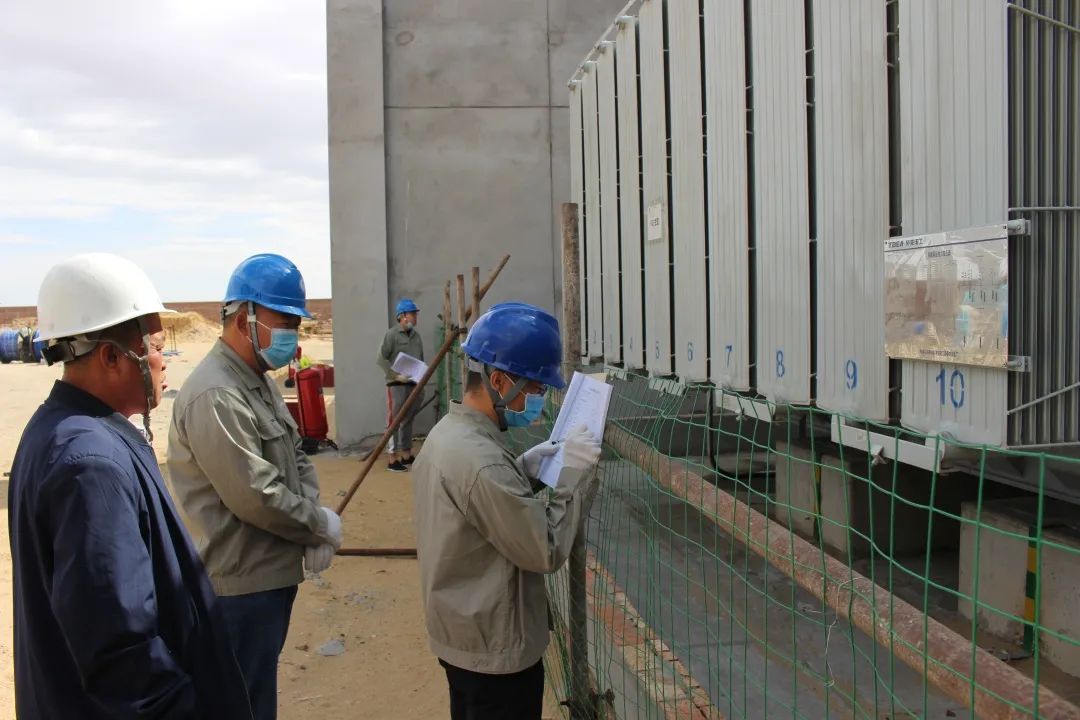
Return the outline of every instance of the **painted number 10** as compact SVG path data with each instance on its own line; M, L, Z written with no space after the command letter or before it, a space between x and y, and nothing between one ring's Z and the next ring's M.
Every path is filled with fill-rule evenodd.
M959 369L954 369L950 376L948 376L948 398L954 408L958 409L964 406L966 391L966 383L964 375ZM946 403L946 370L943 366L936 378L939 385L940 403L943 407Z

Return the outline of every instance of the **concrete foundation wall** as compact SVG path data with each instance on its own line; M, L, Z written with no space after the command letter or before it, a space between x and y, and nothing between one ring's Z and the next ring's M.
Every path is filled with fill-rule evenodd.
M967 596L974 596L977 590L978 609L977 614L979 628L1017 644L1022 643L1024 627L1020 619L1025 617L1025 589L1028 555L1028 538L1036 517L1036 504L1034 498L984 501L981 516L977 516L977 503L964 503L963 510L964 523L961 534L959 591ZM1040 575L1041 591L1040 625L1064 637L1058 637L1044 631L1039 638L1041 656L1072 676L1080 677L1080 577L1080 532L1070 506L1048 504L1045 511ZM974 610L972 601L960 600L959 611L969 619L973 618ZM983 525L977 532L976 519Z
M776 481L775 488L775 504L770 507L772 518L803 536L812 539L816 537L816 530L818 507L814 456L810 449L802 446L777 442L774 463Z
M626 2L617 0L327 0L328 63L335 354L338 376L338 443L347 446L385 427L385 390L373 360L396 298L409 295L421 306L419 326L430 358L446 281L478 264L483 278L505 252L513 257L483 305L518 298L561 312L561 260L558 247L557 207L569 199L567 79ZM417 432L425 432L434 414L419 417Z
M775 472L775 504L769 509L772 518L812 541L820 541L828 551L838 557L853 560L867 557L873 549L877 554L897 558L926 553L928 542L932 550L958 547L960 524L947 516L959 514L964 493L970 491L965 485L940 478L932 493L930 474L904 465L897 468L892 463L871 467L866 454L850 451L840 454L836 445L820 443L817 460L807 444L777 441L772 461Z
M888 463L872 467L866 454L848 451L843 458L836 454L825 453L822 457L821 486L822 542L840 557L863 558L872 553L896 558L924 554L928 549L955 548L959 542L959 523L943 513L955 516L960 508L959 488L940 478L933 489L930 473L917 469Z

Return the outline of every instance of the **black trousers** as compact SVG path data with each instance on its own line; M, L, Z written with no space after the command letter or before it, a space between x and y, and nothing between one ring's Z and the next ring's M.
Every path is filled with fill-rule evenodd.
M544 686L544 672L542 660L526 670L511 674L490 674L473 672L452 666L440 660L446 673L449 686L451 720L540 720L542 715Z

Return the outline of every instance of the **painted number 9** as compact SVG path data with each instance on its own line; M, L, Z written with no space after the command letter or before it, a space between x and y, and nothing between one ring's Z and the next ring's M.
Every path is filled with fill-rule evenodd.
M853 390L857 388L858 384L858 368L857 364L854 360L848 359L845 365L846 386L849 390Z
M948 386L948 398L954 408L958 409L964 406L966 392L966 381L963 372L958 369L955 369L949 377ZM940 403L943 407L946 403L946 369L942 367L939 373L935 378L939 385Z

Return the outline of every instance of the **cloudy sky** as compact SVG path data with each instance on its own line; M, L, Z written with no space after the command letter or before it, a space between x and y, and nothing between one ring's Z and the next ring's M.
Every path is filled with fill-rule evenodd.
M130 257L148 272L166 301L217 299L234 264L254 252L275 251L293 257L306 277L310 297L330 296L325 69L325 7L320 0L0 0L0 269L0 306L34 304L40 280L50 263L77 252L103 250Z

